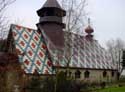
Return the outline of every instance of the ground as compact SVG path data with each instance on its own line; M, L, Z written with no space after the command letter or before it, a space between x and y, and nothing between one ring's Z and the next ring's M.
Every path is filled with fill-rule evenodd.
M123 87L111 87L103 89L100 89L95 92L125 92L125 86L121 86Z

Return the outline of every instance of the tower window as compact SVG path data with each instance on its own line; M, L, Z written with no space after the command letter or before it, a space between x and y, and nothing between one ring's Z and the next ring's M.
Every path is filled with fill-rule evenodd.
M107 72L105 70L103 73L103 77L106 77L107 76Z
M84 73L84 77L87 78L89 78L90 72L89 71L85 71Z
M78 69L75 73L75 78L80 78L81 73Z
M47 14L47 16L54 16L54 10L52 9L48 9Z

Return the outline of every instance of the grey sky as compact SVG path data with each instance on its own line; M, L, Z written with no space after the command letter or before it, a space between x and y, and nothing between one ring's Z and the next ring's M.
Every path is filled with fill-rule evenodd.
M125 0L88 0L88 6L86 8L87 12L89 12L89 16L90 16L92 23L92 25L95 31L94 34L96 39L103 45L108 40L114 38L120 38L124 40L125 40L125 9ZM12 23L13 23L17 22L15 23L28 27L37 29L36 28L35 24L38 22L38 17L36 13L36 9L37 10L42 7L43 3L47 0L17 0L14 4L10 5L6 12L6 17L7 15Z
M95 29L95 37L102 43L103 43L107 40L114 38L118 38L118 37L124 40L125 38L125 25L124 27L125 21L125 0L89 0L89 2L90 2L88 7L90 12L90 15L92 18L93 25Z

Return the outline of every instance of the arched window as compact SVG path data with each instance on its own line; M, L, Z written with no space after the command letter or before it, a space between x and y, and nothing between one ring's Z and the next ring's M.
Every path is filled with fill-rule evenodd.
M103 71L103 77L106 77L107 76L107 72L105 71Z
M80 78L81 72L78 70L76 70L75 74L75 78Z
M89 71L85 71L84 73L84 77L87 78L89 78L90 72Z
M67 76L67 71L64 72L65 76Z
M114 71L112 71L111 74L112 77L114 77Z
M71 77L72 73L73 72L69 71L68 77Z
M67 71L66 69L65 74L65 76L70 77L71 77L72 73L71 71Z

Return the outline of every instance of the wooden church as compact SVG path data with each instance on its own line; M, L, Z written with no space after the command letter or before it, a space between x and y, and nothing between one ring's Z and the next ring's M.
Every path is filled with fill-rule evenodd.
M47 0L41 9L38 10L37 13L40 18L38 23L37 24L37 30L36 30L18 25L12 24L9 33L7 40L7 48L8 46L7 52L10 53L14 53L14 55L17 55L19 64L21 68L21 71L28 76L34 76L34 74L36 74L40 76L44 76L44 75L48 76L55 75L57 69L59 71L64 71L67 75L69 77L80 80L84 82L91 82L89 83L96 82L108 82L115 81L117 78L117 65L113 62L111 57L109 53L103 48L100 45L97 40L94 39L92 33L94 30L89 24L85 31L88 34L85 36L83 36L69 32L64 31L65 27L65 24L63 23L63 19L66 15L66 11L61 8L59 4L56 0ZM68 73L67 71L68 68Z

